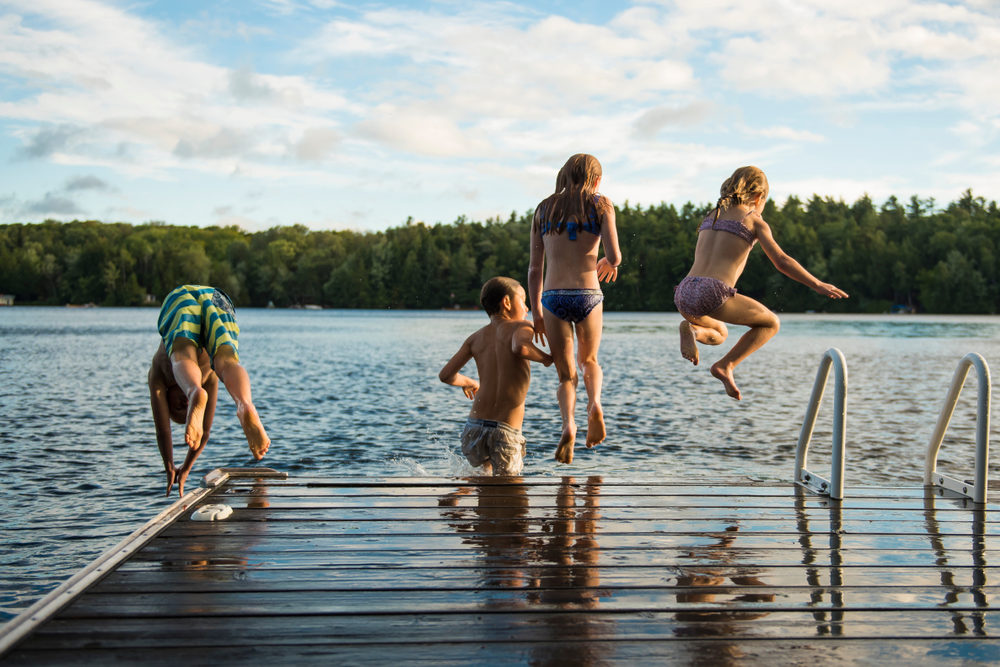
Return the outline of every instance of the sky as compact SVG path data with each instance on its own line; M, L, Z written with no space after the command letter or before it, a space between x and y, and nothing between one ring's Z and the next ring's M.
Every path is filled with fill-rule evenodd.
M431 223L486 219L529 211L553 190L558 168L574 153L593 153L603 164L601 191L621 207L715 202L722 181L738 166L752 163L766 170L774 200L817 195L852 202L867 194L879 205L889 196L933 198L943 207L969 189L988 200L1000 199L1000 0L688 0L497 2L380 2L319 0L0 0L0 223L87 219L116 222L238 226L250 232L299 223L313 229L383 230L412 220Z

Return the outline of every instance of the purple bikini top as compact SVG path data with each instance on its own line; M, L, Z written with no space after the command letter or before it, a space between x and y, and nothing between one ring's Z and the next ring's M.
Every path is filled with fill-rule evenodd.
M743 224L742 219L720 219L713 222L712 219L713 215L711 212L703 221L699 228L699 232L705 230L725 231L738 236L751 245L755 243L756 237L753 231ZM747 215L751 214L748 211Z

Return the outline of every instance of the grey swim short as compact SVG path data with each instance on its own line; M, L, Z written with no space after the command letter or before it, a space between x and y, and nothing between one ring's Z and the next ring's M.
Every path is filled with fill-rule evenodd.
M523 468L523 459L526 453L526 442L519 429L513 428L504 422L469 418L461 435L462 451L472 466L479 467L490 461L494 475L519 475Z

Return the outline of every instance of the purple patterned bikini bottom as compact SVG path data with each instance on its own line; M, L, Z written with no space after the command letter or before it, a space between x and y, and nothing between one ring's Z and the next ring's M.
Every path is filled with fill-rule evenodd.
M717 309L728 299L737 294L737 290L720 280L714 278L697 276L686 276L674 290L674 304L683 315L693 317L700 317L708 315Z

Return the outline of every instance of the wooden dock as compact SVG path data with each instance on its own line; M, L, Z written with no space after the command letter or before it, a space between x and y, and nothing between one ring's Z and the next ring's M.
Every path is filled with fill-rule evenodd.
M874 664L890 660L921 664L1000 663L999 589L1000 521L995 503L982 506L922 488L850 489L842 502L806 493L794 486L713 486L591 477L537 478L268 478L259 471L214 475L208 487L194 492L2 630L2 664L279 664L590 665L613 664ZM193 508L220 502L235 509L229 519L213 522L190 521Z

